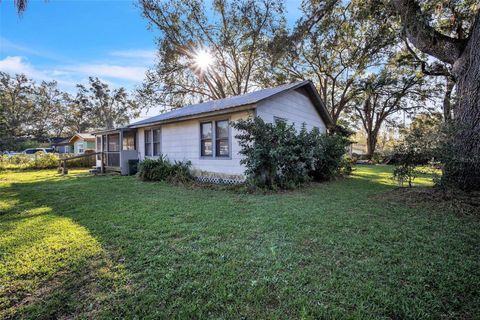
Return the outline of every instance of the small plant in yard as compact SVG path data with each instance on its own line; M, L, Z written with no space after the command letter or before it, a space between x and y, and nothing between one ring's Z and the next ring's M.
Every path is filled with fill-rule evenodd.
M403 164L401 165L396 167L393 171L393 179L397 181L399 185L403 187L405 182L408 182L408 187L412 187L413 180L417 177L418 173L416 169L416 165L407 164Z
M405 137L404 141L394 147L394 151L397 157L398 163L393 172L392 178L398 182L400 186L403 186L406 181L409 187L413 187L413 182L417 176L422 173L416 168L421 165L425 165L431 163L438 154L438 141L439 137L435 130L426 131L421 128L413 127Z
M348 139L337 134L329 135L321 134L317 128L308 132L304 125L298 133L293 125L289 125L282 121L275 123L266 123L259 117L251 119L237 121L231 125L241 132L237 136L241 149L240 154L245 156L241 161L246 167L247 180L251 186L269 189L291 189L311 180L321 181L329 179L341 172L340 168ZM343 172L348 174L348 169Z
M145 181L167 181L178 182L183 183L188 182L193 180L193 176L190 169L191 165L191 161L176 161L172 164L165 156L161 156L157 159L146 159L139 164L139 169L138 174L139 178Z

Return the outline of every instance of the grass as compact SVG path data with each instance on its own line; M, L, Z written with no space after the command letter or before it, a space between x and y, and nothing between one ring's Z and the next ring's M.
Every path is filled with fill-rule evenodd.
M0 173L0 318L256 318L410 318L418 319L459 318L472 319L480 315L480 223L477 217L437 211L425 206L409 206L384 200L381 195L392 189L391 168L384 166L360 166L351 178L315 185L295 192L269 195L254 195L207 189L192 189L160 183L144 183L132 177L107 176L99 177L90 176L83 171L71 170L69 176L61 177L51 170ZM416 184L429 185L428 175L416 179Z

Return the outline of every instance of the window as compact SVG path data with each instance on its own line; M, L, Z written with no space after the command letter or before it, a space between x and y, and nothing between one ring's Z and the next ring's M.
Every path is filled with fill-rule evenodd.
M78 153L80 154L84 153L84 143L82 142L77 144Z
M281 122L282 123L288 124L287 123L287 119L280 117L274 116L274 120L275 124L277 124Z
M119 134L110 134L112 135L108 135L108 151L111 152L118 152L120 151L119 138Z
M151 144L151 130L146 130L144 131L145 143L145 156L150 156L152 155Z
M159 156L160 154L160 129L154 129L153 132L153 156Z
M208 122L204 123L201 123L201 156L204 157L212 157L213 155L212 134L212 122Z
M216 157L228 157L229 155L229 127L228 120L222 120L224 121L219 121L215 122L216 126L216 134L215 136L216 144L215 148L216 152Z
M201 139L200 143L201 151L201 156L204 157L225 158L230 156L229 126L228 120L222 120L218 121L205 122L200 124L200 131Z
M125 131L123 134L123 150L135 150L135 132L129 131Z

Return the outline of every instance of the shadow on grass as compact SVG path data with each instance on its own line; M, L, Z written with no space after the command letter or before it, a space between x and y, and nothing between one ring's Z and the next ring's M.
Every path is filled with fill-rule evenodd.
M120 295L128 291L128 274L121 263L116 263L102 247L98 240L84 227L76 223L70 218L61 215L54 203L39 201L38 195L44 188L53 183L59 184L72 182L74 178L60 179L56 177L45 182L28 182L0 184L0 202L4 203L0 217L0 318L53 319L77 317L95 318L99 313L112 307L112 303Z
M264 195L237 194L216 190L189 189L157 183L144 183L128 177L71 177L42 179L42 173L37 173L33 184L26 176L16 183L13 176L1 190L0 200L7 199L6 214L0 216L0 227L7 231L0 236L0 249L8 249L1 257L0 281L9 284L0 290L0 310L7 306L8 316L28 318L88 317L93 318L213 318L441 318L471 317L477 313L480 278L478 267L478 229L451 215L413 209L391 204L381 199L373 201L369 196L392 188L388 170L375 167L373 173L365 169L355 172L356 177L314 186L301 192Z

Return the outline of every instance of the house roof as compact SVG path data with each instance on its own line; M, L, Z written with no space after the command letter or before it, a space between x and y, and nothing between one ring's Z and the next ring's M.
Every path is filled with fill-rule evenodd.
M327 126L333 125L333 122L328 112L317 91L311 81L305 80L266 89L256 91L223 99L210 101L202 103L190 105L177 109L146 119L131 124L127 127L141 127L146 125L159 123L167 121L180 120L187 117L199 116L203 114L210 113L220 112L224 110L236 108L244 106L254 105L261 101L282 93L304 87L309 94L317 110Z
M70 142L70 138L68 138L66 139L60 140L51 144L53 146L61 146L68 145L72 144Z
M71 143L75 142L77 139L81 139L85 141L91 141L91 142L95 141L95 137L93 134L87 133L77 133L68 141Z

